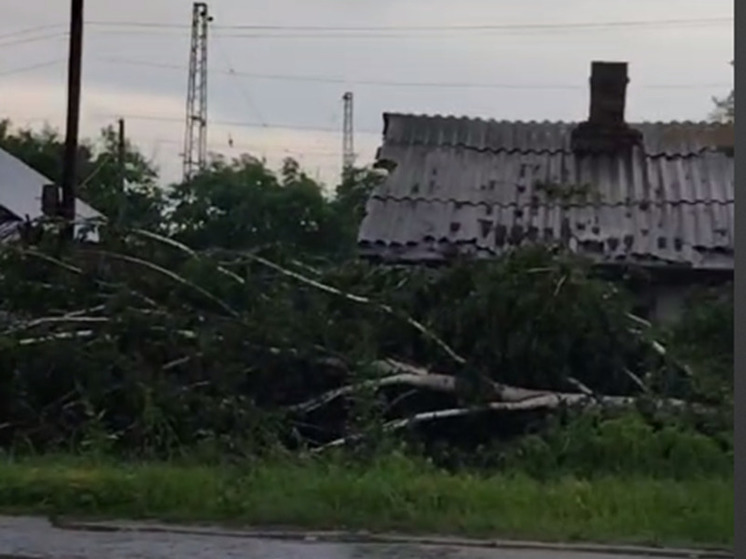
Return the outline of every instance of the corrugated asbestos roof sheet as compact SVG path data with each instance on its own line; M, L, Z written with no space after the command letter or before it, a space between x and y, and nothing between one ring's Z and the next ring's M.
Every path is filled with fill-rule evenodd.
M570 152L570 133L578 123L562 122L522 122L487 120L462 117L409 115L386 113L384 117L384 147L398 145L414 145L464 147L482 151L535 152ZM643 133L645 152L650 155L661 155L678 156L695 154L719 146L734 146L734 129L732 125L699 122L675 122L671 123L639 123L630 125Z
M732 126L686 123L633 125L643 132L645 145L625 157L598 156L577 158L570 149L571 123L519 123L387 114L383 143L378 159L396 163L387 180L373 192L358 236L362 254L411 261L440 259L457 251L487 258L524 242L562 242L600 262L616 262L681 265L686 267L732 269L734 246L734 156L719 147L733 146Z

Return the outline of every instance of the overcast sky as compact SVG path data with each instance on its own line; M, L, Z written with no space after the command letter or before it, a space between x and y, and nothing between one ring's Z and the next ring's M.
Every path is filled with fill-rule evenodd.
M732 86L733 22L701 21L733 16L733 0L460 0L214 0L208 2L213 21L209 39L209 148L230 156L248 151L276 165L283 156L294 155L311 174L333 184L341 164L342 95L347 89L355 93L355 145L360 164L370 162L380 141L383 111L449 114L512 120L582 120L588 111L588 79L591 59L630 62L627 116L630 121L703 120L712 109L711 96L726 94ZM187 0L90 0L86 1L81 133L89 137L121 115L126 118L128 135L160 167L164 183L179 178L192 2ZM68 0L3 0L0 21L0 114L21 125L41 126L46 121L61 128L64 123L67 40ZM240 26L321 26L326 30L247 29ZM661 22L579 28L572 23ZM671 20L699 20L698 24L680 24ZM482 29L453 29L459 26L486 26ZM150 28L137 23L165 24ZM151 115L164 121L137 118Z

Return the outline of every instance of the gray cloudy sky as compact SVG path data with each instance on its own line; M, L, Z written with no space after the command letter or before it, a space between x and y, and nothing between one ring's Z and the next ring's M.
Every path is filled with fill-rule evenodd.
M578 120L585 117L588 105L588 77L591 59L629 61L628 120L702 120L712 111L711 96L726 94L732 86L733 22L674 23L670 20L702 20L733 17L733 0L460 0L213 0L208 3L214 20L209 41L209 149L233 156L245 151L264 156L274 165L287 154L297 157L311 174L333 184L341 163L341 96L346 89L355 92L356 149L361 163L369 162L380 140L383 111L451 114L515 120ZM191 0L87 0L81 132L89 137L121 115L127 119L128 136L159 165L164 181L177 180L180 170L179 154L183 137ZM0 27L0 114L21 125L64 124L67 28L69 0L3 0ZM383 30L257 30L238 28L244 26L320 26L328 28L387 27ZM539 27L548 24L669 21L665 23L594 27ZM454 30L454 26L525 26L511 29ZM395 82L438 84L425 86L399 85ZM154 27L132 25L145 22L167 24ZM390 29L431 26L437 30ZM136 116L156 116L164 120L145 120ZM329 81L302 80L298 77L324 78Z

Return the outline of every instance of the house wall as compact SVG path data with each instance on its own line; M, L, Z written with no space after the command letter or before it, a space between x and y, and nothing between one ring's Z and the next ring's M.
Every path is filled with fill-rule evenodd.
M704 290L715 289L732 289L733 270L700 270L666 266L654 267L639 267L599 266L595 268L596 277L606 281L619 282L632 298L631 313L659 325L671 324L680 319L690 303L691 297Z
M673 323L680 319L695 291L700 288L725 286L733 279L732 274L726 273L700 274L695 276L684 273L663 278L659 277L646 288L645 298L649 308L649 319L656 323L664 325Z
M650 319L654 322L660 324L670 324L676 322L682 315L691 287L669 283L655 286L651 288L650 297L651 306L650 313Z

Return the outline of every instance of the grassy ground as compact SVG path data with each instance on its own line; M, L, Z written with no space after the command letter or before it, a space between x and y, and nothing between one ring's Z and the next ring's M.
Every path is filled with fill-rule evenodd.
M518 476L498 475L491 477L446 474L402 458L392 458L357 470L331 462L296 464L285 462L268 462L241 467L195 466L158 463L116 463L64 457L0 461L0 508L3 512L81 514L103 517L148 518L187 521L217 521L261 526L278 525L311 528L343 528L567 541L574 540L672 545L731 546L733 541L734 503L732 479L677 481L642 479L602 478L590 481L565 479L544 483Z

